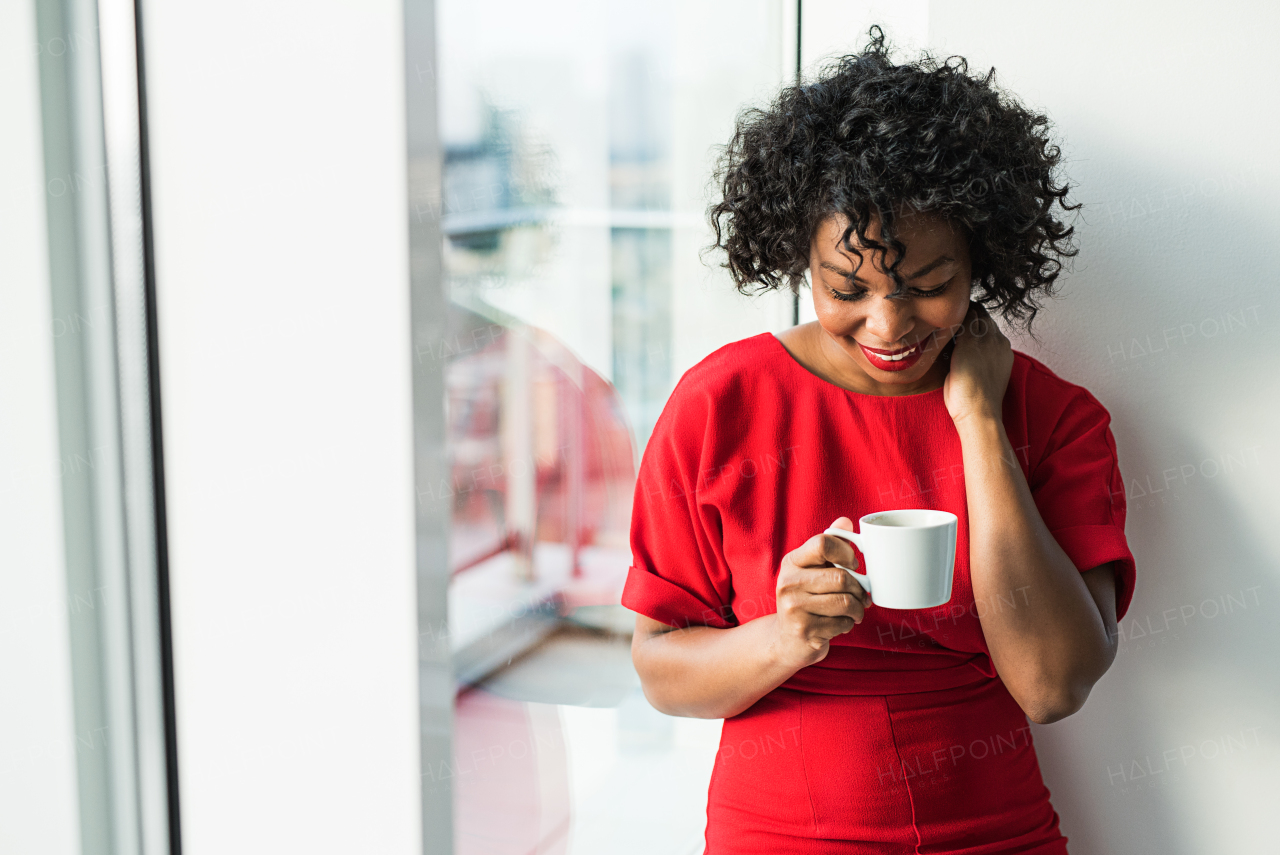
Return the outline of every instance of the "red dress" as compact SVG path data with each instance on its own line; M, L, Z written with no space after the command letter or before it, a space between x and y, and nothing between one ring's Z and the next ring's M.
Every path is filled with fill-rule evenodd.
M1039 771L1027 719L993 670L978 616L1019 605L1018 592L993 603L975 602L970 582L967 506L959 438L938 391L895 397L851 393L802 368L772 334L764 333L724 346L683 374L654 428L638 472L631 531L632 560L622 604L668 625L733 626L776 611L775 582L782 557L838 519L894 508L940 508L960 517L952 600L933 610L895 610L872 605L861 624L832 640L827 658L804 669L742 713L725 721L708 797L706 855L761 853L1065 853L1066 846ZM1124 491L1106 409L1085 389L1062 380L1026 354L1017 351L1003 407L1003 422L1045 524L1080 571L1116 561L1117 617L1127 610L1135 584L1134 562L1124 536Z

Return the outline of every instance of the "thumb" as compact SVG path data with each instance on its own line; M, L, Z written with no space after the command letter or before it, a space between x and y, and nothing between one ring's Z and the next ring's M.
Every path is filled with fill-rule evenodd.
M849 531L853 531L853 521L848 516L842 516L835 520L829 527L841 528Z

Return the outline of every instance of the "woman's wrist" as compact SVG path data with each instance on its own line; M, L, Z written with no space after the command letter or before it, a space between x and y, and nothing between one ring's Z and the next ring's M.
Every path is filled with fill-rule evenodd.
M770 644L766 655L770 668L785 674L787 678L802 668L821 660L826 655L823 650L815 648L804 639L784 632L782 622L775 613L758 619L769 622Z
M984 490L982 486L990 476L1002 477L1019 468L1019 460L1009 441L1002 419L996 413L973 413L955 424L959 436L971 508L974 500L973 489ZM985 506L985 499L978 504Z
M700 707L700 717L727 718L743 712L761 698L786 681L801 668L808 664L798 646L780 632L780 622L776 613L759 617L739 626L722 632L739 634L734 644L741 651L744 644L756 652L756 656L748 652L733 657L737 669L747 669L737 678L730 681L729 691L710 703Z
M981 405L967 410L960 414L953 416L953 423L963 442L967 435L977 437L981 436L994 428L1002 427L1003 423L1000 408L989 405Z

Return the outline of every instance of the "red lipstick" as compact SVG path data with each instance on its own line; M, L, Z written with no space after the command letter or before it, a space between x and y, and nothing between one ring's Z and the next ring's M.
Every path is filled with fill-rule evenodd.
M886 350L868 347L859 343L860 347L873 367L886 371L901 371L909 369L917 363L923 354L923 342L917 342L913 345L895 350Z

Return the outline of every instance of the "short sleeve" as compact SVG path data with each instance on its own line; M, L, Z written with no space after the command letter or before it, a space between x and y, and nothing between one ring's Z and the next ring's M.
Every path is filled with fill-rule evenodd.
M1132 599L1136 581L1135 563L1124 533L1126 509L1124 485L1107 410L1086 390L1075 386L1048 438L1044 452L1030 473L1030 487L1041 516L1055 539L1081 572L1114 561L1116 568L1116 608L1118 621L1125 614Z
M704 447L712 407L706 395L682 381L669 399L650 436L639 468L633 503L630 537L632 562L620 601L625 607L669 625L681 627L700 625L724 628L737 624L731 609L731 578L723 553L722 525L716 507L699 503L697 479L709 450Z

